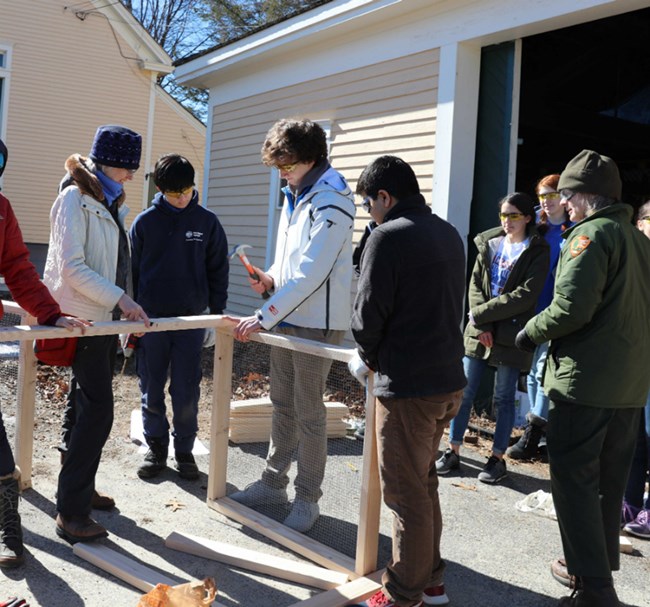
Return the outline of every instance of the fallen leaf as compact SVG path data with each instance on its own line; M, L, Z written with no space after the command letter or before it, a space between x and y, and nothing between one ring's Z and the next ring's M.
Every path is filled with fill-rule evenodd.
M471 491L477 491L477 490L476 486L472 485L467 485L461 482L459 483L452 483L451 482L452 486L459 487L459 488Z
M172 509L172 512L174 512L185 507L185 504L184 504L180 502L175 498L165 504L165 507L168 507Z

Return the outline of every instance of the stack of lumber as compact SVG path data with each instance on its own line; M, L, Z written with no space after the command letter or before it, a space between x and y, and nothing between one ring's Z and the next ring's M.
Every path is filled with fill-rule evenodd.
M230 419L229 440L235 443L265 442L269 440L271 424L272 406L271 400L267 397L238 401L232 401L230 409ZM343 419L349 415L348 406L337 402L324 402L327 412L327 434L329 438L338 438L346 436L348 425Z

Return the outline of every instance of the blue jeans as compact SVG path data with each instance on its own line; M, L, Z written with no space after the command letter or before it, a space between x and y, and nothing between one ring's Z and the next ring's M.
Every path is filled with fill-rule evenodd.
M493 442L493 454L502 455L509 446L510 435L514 425L515 411L515 395L520 372L519 368L497 365L493 400L497 419ZM463 360L464 370L468 383L464 391L462 403L458 413L450 425L450 441L452 445L461 445L467 427L474 399L479 387L482 375L488 364L486 360L465 356Z
M542 384L543 374L547 356L549 343L545 342L538 345L534 351L531 369L527 377L527 386L530 405L530 410L532 414L547 421L548 417L549 403L549 399L544 392Z
M650 468L650 393L640 421L635 450L629 475L627 486L625 492L625 501L636 508L650 509L650 494L644 503L644 496L645 486Z

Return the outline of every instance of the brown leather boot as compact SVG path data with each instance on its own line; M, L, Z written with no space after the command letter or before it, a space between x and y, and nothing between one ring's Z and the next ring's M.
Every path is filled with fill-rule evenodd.
M64 515L59 513L56 518L56 531L57 535L72 544L79 542L90 542L100 538L109 536L106 529L87 515Z

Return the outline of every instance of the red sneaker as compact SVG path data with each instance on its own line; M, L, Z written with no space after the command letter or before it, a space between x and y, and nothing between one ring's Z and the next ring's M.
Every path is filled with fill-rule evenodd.
M373 595L363 603L359 603L359 607L397 607L397 604L390 598L381 590ZM421 601L411 607L423 607L422 601Z
M427 588L423 592L422 598L424 605L446 605L449 603L449 599L445 592L444 583L439 585Z

